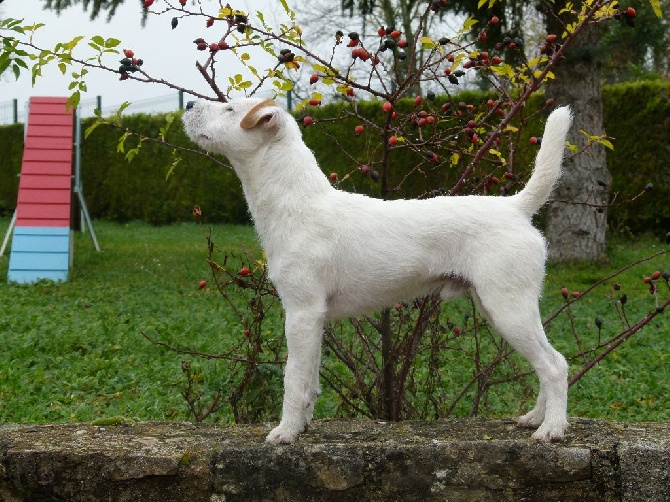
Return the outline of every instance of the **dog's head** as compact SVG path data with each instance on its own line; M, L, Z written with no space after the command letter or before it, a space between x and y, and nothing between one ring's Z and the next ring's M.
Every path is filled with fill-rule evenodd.
M187 135L203 149L225 155L232 163L250 158L264 146L277 137L287 121L285 112L272 100L248 98L230 101L226 103L205 101L189 102L183 115L184 128Z

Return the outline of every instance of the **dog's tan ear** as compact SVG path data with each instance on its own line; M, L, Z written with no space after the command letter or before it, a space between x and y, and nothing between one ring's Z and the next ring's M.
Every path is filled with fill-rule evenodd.
M252 129L260 125L272 125L276 120L276 116L279 111L277 103L274 100L268 99L254 106L245 116L240 123L240 127L243 129Z

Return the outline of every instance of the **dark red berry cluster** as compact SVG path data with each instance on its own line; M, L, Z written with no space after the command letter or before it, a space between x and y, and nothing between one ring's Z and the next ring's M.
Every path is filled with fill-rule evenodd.
M143 63L143 59L138 59L134 57L134 52L130 49L124 49L124 58L120 62L121 66L119 68L118 73L120 73L120 80L125 80L129 78L129 73L133 73L139 70Z

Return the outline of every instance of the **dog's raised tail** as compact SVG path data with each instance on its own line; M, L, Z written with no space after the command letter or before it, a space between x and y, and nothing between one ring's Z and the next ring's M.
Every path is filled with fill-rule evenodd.
M555 184L560 176L566 137L572 121L572 114L570 108L566 106L558 108L551 113L546 123L544 133L542 137L540 150L537 155L533 172L524 189L513 197L519 206L529 217L536 213L539 209L549 198Z

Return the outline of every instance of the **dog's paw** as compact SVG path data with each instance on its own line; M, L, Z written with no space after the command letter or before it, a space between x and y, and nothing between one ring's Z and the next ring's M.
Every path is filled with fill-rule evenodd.
M281 424L270 432L266 438L266 443L271 444L277 445L282 444L289 444L294 443L300 433L301 432Z
M544 419L544 413L534 408L533 410L517 419L516 422L518 426L528 428L538 428L542 423Z
M544 442L558 442L563 439L568 425L567 421L560 423L543 423L532 435L532 439Z

